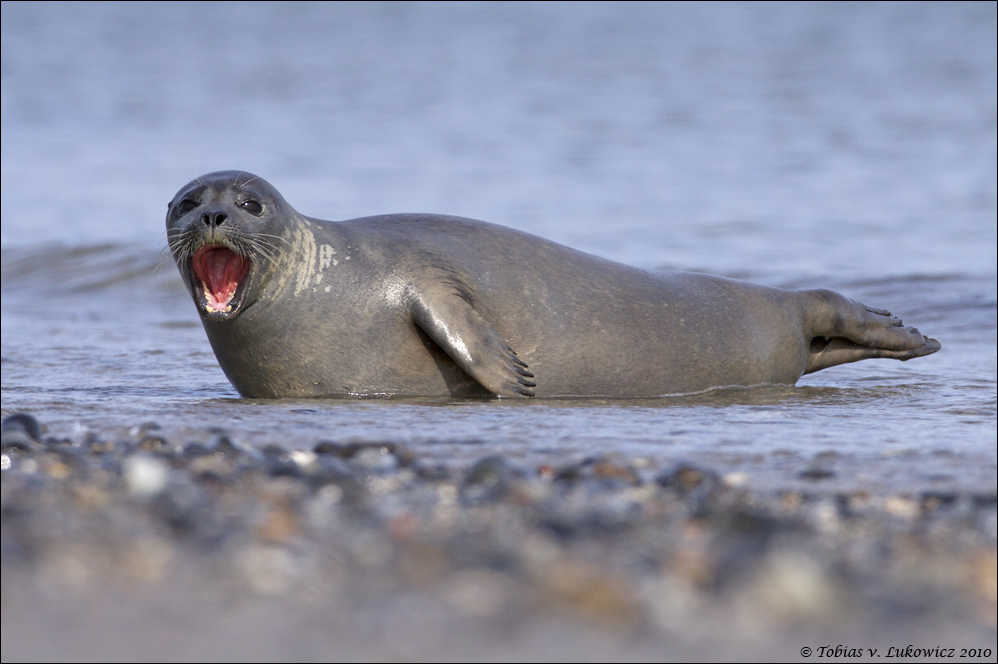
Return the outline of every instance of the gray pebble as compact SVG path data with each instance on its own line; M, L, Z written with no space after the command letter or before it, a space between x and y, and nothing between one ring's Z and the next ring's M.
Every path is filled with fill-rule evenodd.
M18 413L6 418L0 426L0 444L5 449L11 448L26 451L36 447L41 435L40 425L33 416L23 413Z
M797 474L797 478L814 481L818 481L832 478L836 476L835 472L827 468L818 466L805 469Z
M301 467L295 462L284 448L278 445L268 445L261 449L263 456L262 463L266 473L272 477L285 477L298 478L304 476Z
M695 493L699 494L711 491L720 482L720 478L715 472L684 462L679 462L656 477L656 483L660 486L674 491L683 496Z
M190 460L205 456L210 456L214 454L214 452L206 446L199 443L190 443L183 448L183 457Z
M245 456L252 457L257 456L256 451L243 444L227 435L224 434L217 437L208 448L214 453L223 455L226 460L235 460Z
M498 456L490 456L482 459L475 463L466 475L459 491L461 499L465 504L472 505L482 504L499 500L506 496L510 488L511 469L505 460Z

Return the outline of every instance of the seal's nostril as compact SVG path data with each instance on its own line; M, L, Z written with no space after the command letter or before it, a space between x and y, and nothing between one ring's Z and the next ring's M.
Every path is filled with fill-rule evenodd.
M222 225L227 219L227 214L223 213L219 213L215 214L202 214L202 220L204 224L209 226L213 225L218 226Z

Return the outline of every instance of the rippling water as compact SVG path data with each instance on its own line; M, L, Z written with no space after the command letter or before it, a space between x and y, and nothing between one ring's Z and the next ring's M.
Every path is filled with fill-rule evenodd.
M33 412L56 434L81 437L89 430L120 432L153 420L177 441L201 440L222 428L251 441L308 447L323 439L394 440L447 463L500 453L531 463L602 453L647 457L653 465L680 457L708 459L768 487L819 457L839 469L836 482L994 487L996 474L996 15L994 3L961 5L470 5L59 5L2 5L2 410ZM515 227L638 267L703 270L788 288L828 287L873 306L887 308L943 343L941 353L911 362L872 361L819 372L792 388L731 389L695 397L635 401L459 402L444 400L253 401L238 398L219 368L175 269L162 250L165 204L192 176L226 167L266 176L303 213L333 220L403 210L465 215Z

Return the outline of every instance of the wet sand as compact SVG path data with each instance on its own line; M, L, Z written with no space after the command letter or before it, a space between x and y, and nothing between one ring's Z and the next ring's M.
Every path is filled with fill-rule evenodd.
M844 488L833 471L812 464L772 490L749 485L738 472L677 460L671 464L612 456L531 468L497 455L455 468L433 463L393 443L317 441L312 451L240 444L237 433L203 433L203 443L168 440L153 424L137 426L126 435L90 434L82 441L45 436L35 419L17 415L4 421L2 461L2 659L433 659L611 659L714 658L799 660L804 648L877 648L881 658L894 647L996 648L996 495L986 490Z

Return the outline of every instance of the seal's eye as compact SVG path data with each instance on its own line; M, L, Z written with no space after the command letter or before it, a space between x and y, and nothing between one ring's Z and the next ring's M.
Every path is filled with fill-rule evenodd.
M250 199L240 203L240 207L241 207L248 212L254 215L260 215L262 212L262 207L260 203L254 200Z
M185 199L178 205L178 209L180 213L185 214L189 212L197 207L197 203L189 199Z

